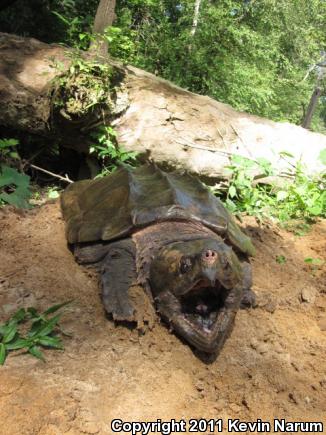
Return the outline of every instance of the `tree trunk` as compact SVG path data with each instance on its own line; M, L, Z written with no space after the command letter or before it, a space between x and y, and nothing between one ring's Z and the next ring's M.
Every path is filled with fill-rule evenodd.
M116 93L113 99L114 107L107 107L107 121L115 128L119 145L129 151L137 151L146 158L150 158L165 167L172 168L182 168L205 178L219 178L228 175L225 166L230 165L230 155L237 154L255 159L263 157L280 166L288 167L283 159L280 160L278 152L287 151L306 163L311 172L319 170L317 157L322 149L326 147L326 136L286 123L277 123L245 113L238 112L226 105L207 97L194 94L178 87L167 81L132 66L123 66L116 62L108 60L114 68L119 70L120 83L115 83ZM51 91L53 87L52 79L62 72L53 67L53 58L68 66L70 61L66 54L67 49L61 46L44 44L34 39L0 33L0 126L7 127L44 136L54 137L64 146L87 151L89 142L86 122L82 119L72 121L61 116L60 112L52 109ZM98 124L103 123L102 118L95 120Z
M314 89L306 112L304 119L302 123L302 127L309 129L311 124L312 118L318 103L319 97L320 97L322 92L322 88L318 86Z
M97 10L92 31L95 36L95 40L91 43L90 47L90 51L92 52L96 51L97 54L103 56L107 56L108 50L108 44L107 40L102 37L106 28L112 25L116 17L115 10L116 0L100 0Z
M196 32L198 24L199 12L201 1L202 0L195 0L194 14L193 19L192 27L191 31L191 35L194 36Z

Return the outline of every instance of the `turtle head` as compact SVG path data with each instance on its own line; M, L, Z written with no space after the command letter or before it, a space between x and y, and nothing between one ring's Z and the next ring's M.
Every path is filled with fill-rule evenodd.
M233 288L241 279L242 267L233 250L222 241L211 239L199 239L187 241L175 242L163 247L151 264L150 275L150 281L153 294L156 295L161 292L168 290L177 297L179 297L189 294L199 284L203 284L213 288L222 286L227 289Z
M173 326L175 330L189 342L199 349L208 352L214 352L224 338L228 323L233 323L234 314L239 305L241 296L242 266L232 249L220 239L212 239L204 238L195 240L174 242L162 247L157 256L153 259L150 270L150 281L151 289L161 315ZM226 321L225 316L230 318Z

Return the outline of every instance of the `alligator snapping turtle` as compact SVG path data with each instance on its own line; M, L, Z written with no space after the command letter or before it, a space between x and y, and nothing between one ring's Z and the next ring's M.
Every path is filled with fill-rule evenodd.
M135 311L128 290L134 284L140 284L151 296L157 310L179 335L201 351L212 353L220 349L232 327L239 304L249 305L255 299L251 289L251 269L246 257L254 254L254 248L250 240L240 229L222 203L198 179L186 174L164 172L153 165L145 165L136 169L124 167L112 174L101 179L79 181L69 186L61 196L62 215L66 221L66 234L77 261L82 264L94 264L100 267L103 303L106 311L117 321L135 321Z

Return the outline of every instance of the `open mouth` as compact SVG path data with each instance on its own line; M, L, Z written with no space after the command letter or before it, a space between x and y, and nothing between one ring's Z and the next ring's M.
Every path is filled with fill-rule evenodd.
M181 304L181 310L182 314L187 321L192 323L196 328L203 329L208 332L212 329L217 319L219 312L224 305L227 294L227 290L217 281L214 287L207 281L201 280L186 294L182 296L180 300Z

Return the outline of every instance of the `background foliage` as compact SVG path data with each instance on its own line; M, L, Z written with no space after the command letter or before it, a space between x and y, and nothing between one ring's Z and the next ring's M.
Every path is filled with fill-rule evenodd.
M195 34L191 35L194 10L194 0L118 0L115 25L107 31L111 55L168 79L189 90L211 96L238 109L276 120L285 120L299 124L314 87L316 78L313 70L305 80L306 72L321 59L321 53L326 47L326 2L321 0L224 0L217 1L201 0L199 19ZM98 0L19 0L0 14L0 28L6 31L36 37L47 42L60 42L86 49L89 41L88 33L91 29ZM312 126L316 130L326 132L326 102L324 97L320 101Z

